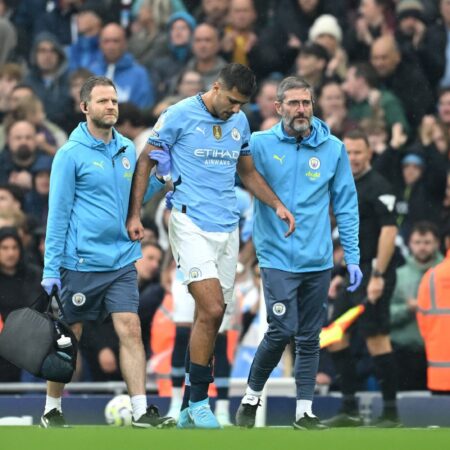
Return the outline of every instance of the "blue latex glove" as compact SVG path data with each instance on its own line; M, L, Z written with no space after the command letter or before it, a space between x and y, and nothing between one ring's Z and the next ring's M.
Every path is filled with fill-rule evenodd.
M54 286L58 287L57 288L57 294L60 295L61 289L61 280L58 278L44 278L41 283L41 285L49 296L51 294Z
M347 291L352 292L353 292L360 286L363 276L363 275L358 264L348 264L347 266L347 270L349 274L349 278L350 284L347 288Z
M168 210L171 210L173 206L172 202L172 198L174 193L173 191L168 191L165 196L165 205Z
M167 145L163 143L162 145L162 149L157 149L152 151L148 153L149 158L157 162L156 171L156 176L161 177L166 181L171 180L171 162L170 153L169 149Z

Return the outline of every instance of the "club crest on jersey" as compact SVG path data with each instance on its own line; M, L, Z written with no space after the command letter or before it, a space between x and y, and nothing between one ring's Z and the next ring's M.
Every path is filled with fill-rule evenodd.
M213 134L216 140L220 140L222 136L222 130L220 125L214 125L213 128Z
M196 267L192 268L191 268L189 272L189 278L193 280L200 278L202 274L201 270L198 268L194 268Z
M86 296L82 293L75 293L72 297L72 303L76 306L82 306L86 301Z
M277 316L281 316L285 314L286 310L286 306L282 303L278 302L274 304L272 309L274 314Z
M231 134L232 137L235 141L239 141L241 137L239 130L237 128L233 128Z
M130 162L127 157L123 157L122 159L122 163L123 167L127 170L130 169L131 165Z
M319 159L316 157L311 157L309 160L309 167L314 170L315 170L319 169L321 164Z

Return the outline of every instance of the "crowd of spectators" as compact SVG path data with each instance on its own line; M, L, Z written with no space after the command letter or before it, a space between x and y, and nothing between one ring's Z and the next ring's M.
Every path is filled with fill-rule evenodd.
M245 109L252 131L268 129L279 120L274 105L278 83L284 77L296 73L315 88L315 115L325 121L337 137L358 126L367 132L373 152L372 166L391 183L397 199L394 206L399 230L397 246L398 282L392 301L392 341L405 371L401 389L426 389L424 343L416 325L417 290L424 271L441 261L444 250L442 232L450 223L450 0L26 0L0 0L0 318L4 321L11 310L29 304L34 294L39 295L50 175L53 156L83 116L79 107L79 90L83 82L93 74L111 77L118 89L120 117L116 128L135 142L139 153L160 113L169 105L209 88L226 62L247 64L257 75L258 91ZM142 312L144 339L148 353L152 310L163 301L164 289L170 292L170 276L162 263L167 246L159 196L144 209L148 243L156 245L146 250L163 254L142 263L139 271L141 291L146 299ZM87 369L83 379L107 380L120 378L116 362L117 344L107 324L103 334L88 328L81 346ZM254 265L246 247L246 264L240 287L250 292ZM20 380L19 371L2 369L6 362L0 359L0 381ZM320 374L320 379L332 384L333 368ZM361 372L367 378L366 367Z

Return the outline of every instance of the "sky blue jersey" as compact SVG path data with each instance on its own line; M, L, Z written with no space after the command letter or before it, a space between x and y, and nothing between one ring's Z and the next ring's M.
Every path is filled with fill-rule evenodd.
M250 131L247 119L243 112L235 114L225 121L213 116L207 109L200 94L183 100L170 107L161 115L148 140L149 144L159 147L164 143L170 148L172 163L172 177L174 184L173 204L175 208L186 213L197 226L207 232L231 232L238 226L239 214L234 186L237 160L242 155L250 155L249 145Z

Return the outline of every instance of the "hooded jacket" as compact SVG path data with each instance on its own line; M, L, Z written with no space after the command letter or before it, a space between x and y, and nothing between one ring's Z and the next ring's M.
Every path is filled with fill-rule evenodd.
M113 79L117 89L119 103L130 102L142 109L151 107L154 103L154 88L146 69L135 60L131 53L125 52L119 60L114 63L115 69ZM89 68L95 75L106 75L108 68L108 63L105 59L103 53L99 57Z
M31 53L31 68L30 72L26 78L25 83L31 86L36 94L42 100L46 114L49 120L58 124L62 122L66 111L70 110L71 104L69 78L68 80L67 60L64 50L54 35L47 32L42 32L36 36ZM37 65L37 47L42 42L49 42L54 46L59 58L58 66L51 81L48 81L43 78L41 71Z
M292 272L308 272L325 270L333 267L331 230L329 215L330 201L337 221L341 243L344 249L346 264L359 264L359 253L358 242L359 220L356 189L346 151L342 142L330 133L328 126L314 116L310 135L299 142L293 137L286 135L280 122L267 131L253 133L250 142L250 147L256 168L288 209L293 213L296 223L296 230L290 237L285 238L286 224L279 220L273 209L255 198L255 206L253 238L260 266Z
M71 134L68 141L57 153L53 163L50 181L49 210L45 248L45 257L44 278L60 278L60 268L83 272L97 272L117 270L133 262L141 257L140 244L129 239L125 225L128 209L132 178L136 163L136 155L134 143L113 129L113 139L107 144L93 137L88 131L87 124L83 121ZM153 176L146 194L146 199L164 186Z

